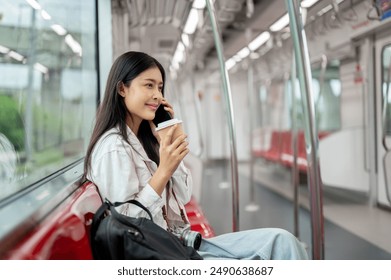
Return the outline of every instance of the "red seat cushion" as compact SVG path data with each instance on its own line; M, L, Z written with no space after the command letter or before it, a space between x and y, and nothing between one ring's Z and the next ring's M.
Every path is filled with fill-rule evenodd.
M52 213L47 217L30 233L20 241L18 245L8 252L6 259L40 259L44 260L57 259L92 259L92 255L89 240L89 230L93 215L102 203L100 196L95 186L91 183L86 183L79 188Z

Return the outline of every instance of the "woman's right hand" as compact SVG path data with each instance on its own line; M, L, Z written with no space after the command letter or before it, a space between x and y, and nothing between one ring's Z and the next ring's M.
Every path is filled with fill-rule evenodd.
M181 133L176 139L172 139L175 130L178 125L174 125L160 141L160 150L159 148L160 161L159 165L155 173L152 177L149 183L155 190L159 195L161 195L167 183L173 174L184 157L188 154L189 150L187 147L189 143L186 141L187 135Z
M176 139L172 139L174 132L178 125L173 125L167 133L163 139L161 139L159 152L160 156L160 161L159 168L169 173L170 177L175 171L180 163L183 159L189 152L187 139L187 135L183 133L179 134Z

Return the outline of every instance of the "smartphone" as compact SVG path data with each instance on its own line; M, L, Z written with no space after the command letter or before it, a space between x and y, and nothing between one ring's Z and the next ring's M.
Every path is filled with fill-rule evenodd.
M154 118L153 122L157 127L159 123L172 119L172 116L165 110L163 105L160 105L155 114L155 118Z

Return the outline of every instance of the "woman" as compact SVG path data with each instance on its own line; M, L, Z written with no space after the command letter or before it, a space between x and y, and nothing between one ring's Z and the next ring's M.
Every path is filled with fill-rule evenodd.
M155 132L154 119L160 117L159 105L173 117L174 112L172 107L164 98L165 72L161 64L154 58L144 53L130 51L117 58L110 71L103 100L98 111L96 122L86 156L84 176L98 186L101 196L113 202L136 199L149 209L155 222L165 229L173 230L173 226L186 223L187 215L181 215L181 210L190 199L192 182L190 173L185 167L182 160L189 152L185 134L181 133L176 139L171 139L176 126L172 127L162 140ZM206 259L307 259L307 254L298 240L284 229L258 229L222 235L202 241L198 253ZM146 217L146 214L140 207L127 203L118 210L123 214L138 217Z

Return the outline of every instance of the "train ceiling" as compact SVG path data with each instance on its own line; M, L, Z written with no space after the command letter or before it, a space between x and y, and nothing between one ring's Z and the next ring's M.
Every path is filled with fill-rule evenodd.
M169 61L173 56L178 43L181 39L182 31L194 1L182 0L112 0L112 10L115 20L113 21L114 51L114 57L129 49L142 50L160 59L168 67ZM218 23L222 33L226 56L233 55L259 32L263 26L269 26L278 14L282 15L285 11L284 1L252 0L215 0L215 6ZM209 59L215 50L211 26L206 8L199 11L199 21L197 29L190 37L191 46L187 51L187 66L193 68L202 68L214 62ZM244 31L249 27L253 29L253 34L249 34Z
M182 35L190 12L195 1L185 0L112 0L113 26L113 37L114 57L128 50L141 50L151 54L160 60L167 69L172 65L172 59L176 51L179 42L183 41ZM233 56L262 32L267 31L276 20L286 14L285 0L214 0L214 5L219 26L222 35L225 57L229 58ZM207 8L197 9L199 19L196 31L189 36L190 45L185 48L186 63L181 66L181 70L201 70L206 67L214 69L218 68L212 30ZM338 6L342 3L345 7L354 5L365 0L321 0L307 10L307 18L322 18L319 13L327 7L334 6L338 11ZM275 38L281 36L286 29L271 34Z

